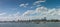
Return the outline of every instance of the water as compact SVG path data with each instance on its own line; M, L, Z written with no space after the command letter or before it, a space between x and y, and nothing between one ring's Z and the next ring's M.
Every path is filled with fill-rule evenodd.
M49 22L45 23L41 23L39 24L33 23L0 23L0 27L60 27L60 22Z

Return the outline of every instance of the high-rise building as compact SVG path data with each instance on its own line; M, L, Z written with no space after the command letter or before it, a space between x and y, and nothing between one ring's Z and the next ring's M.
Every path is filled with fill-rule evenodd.
M45 16L44 19L45 20L47 20Z
M43 19L40 19L46 21L47 20L45 16Z

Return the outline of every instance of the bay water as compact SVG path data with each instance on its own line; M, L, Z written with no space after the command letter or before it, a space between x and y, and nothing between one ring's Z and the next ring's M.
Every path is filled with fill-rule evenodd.
M0 27L60 27L60 22L49 22L45 23L38 23L40 24L32 23L0 23Z

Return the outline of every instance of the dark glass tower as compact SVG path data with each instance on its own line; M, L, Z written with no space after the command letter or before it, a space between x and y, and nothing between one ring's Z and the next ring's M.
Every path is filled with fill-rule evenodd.
M45 16L44 19L45 20L47 20Z

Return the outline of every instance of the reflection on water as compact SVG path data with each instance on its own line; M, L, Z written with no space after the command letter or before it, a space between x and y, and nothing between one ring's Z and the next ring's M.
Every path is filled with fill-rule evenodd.
M38 23L40 24L32 23L0 23L0 27L60 27L60 22L49 22L45 23Z

